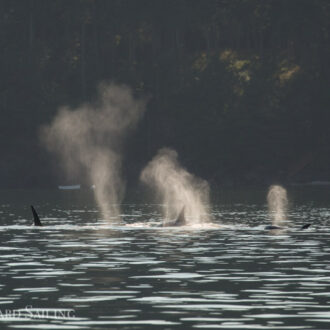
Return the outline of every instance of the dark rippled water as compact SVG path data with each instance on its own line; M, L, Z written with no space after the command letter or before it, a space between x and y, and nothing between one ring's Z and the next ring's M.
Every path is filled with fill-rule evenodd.
M299 203L292 205L288 216L293 226L286 232L270 233L261 229L270 222L263 199L258 204L243 200L239 203L220 202L213 207L214 224L201 228L186 228L176 229L155 227L162 220L155 205L137 204L124 204L124 224L112 225L102 221L92 201L85 202L71 195L38 194L27 192L3 192L0 210L0 328L83 329L177 329L181 328L262 329L330 329L330 323L330 235L329 231L330 207L330 193L329 204ZM33 198L45 225L40 228L30 226L31 218L28 206ZM304 232L294 229L307 222L312 222L313 226Z

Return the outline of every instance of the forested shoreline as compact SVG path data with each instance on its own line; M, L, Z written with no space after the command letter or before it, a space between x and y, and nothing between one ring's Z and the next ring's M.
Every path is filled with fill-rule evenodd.
M0 114L1 153L0 164L0 188L50 187L65 179L58 175L59 162L43 149L39 140L39 127L51 121L60 106L66 105L72 108L95 99L99 83L106 81L129 85L138 97L144 96L149 99L147 111L136 132L128 138L125 153L124 171L130 186L134 186L143 167L154 155L159 148L166 146L176 149L184 166L194 173L215 185L262 184L276 181L293 182L330 179L330 91L330 2L326 0L155 0L49 0L0 0L0 41L1 45Z

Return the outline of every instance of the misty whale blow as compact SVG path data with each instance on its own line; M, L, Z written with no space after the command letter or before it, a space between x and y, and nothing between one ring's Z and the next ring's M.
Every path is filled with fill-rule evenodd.
M270 214L272 218L272 224L265 227L264 230L284 230L288 228L285 225L287 219L287 215L288 201L287 192L285 188L279 185L270 185L267 196L267 201ZM312 225L308 223L300 227L300 231L308 228Z

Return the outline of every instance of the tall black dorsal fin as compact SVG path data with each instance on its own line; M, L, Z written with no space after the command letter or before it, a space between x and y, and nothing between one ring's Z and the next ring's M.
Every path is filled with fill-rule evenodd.
M42 224L38 215L34 207L31 205L32 214L33 214L34 225L37 226L42 226Z

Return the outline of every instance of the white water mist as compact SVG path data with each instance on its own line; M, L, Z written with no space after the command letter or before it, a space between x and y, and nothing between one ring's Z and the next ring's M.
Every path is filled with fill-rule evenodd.
M281 186L277 185L272 185L269 189L267 196L267 199L269 211L272 218L272 224L276 226L280 226L284 224L285 221L287 221L287 214L288 202L287 193L286 189Z
M120 212L120 206L124 193L124 184L121 174L122 152L123 143L126 136L137 124L145 109L145 101L135 99L129 87L112 84L100 84L97 102L91 104L84 104L76 109L65 107L60 108L56 116L51 124L42 128L40 137L50 152L56 153L60 158L61 164L68 176L79 177L91 185L95 185L94 193L96 201L104 218L114 217L118 219Z
M163 211L164 221L169 221L177 218L183 207L186 219L188 224L198 224L211 220L208 212L210 204L209 195L209 184L204 180L197 178L181 167L178 161L178 155L176 151L168 148L164 148L159 150L157 154L142 171L140 178L142 182L154 189L157 198L160 203L164 205Z

